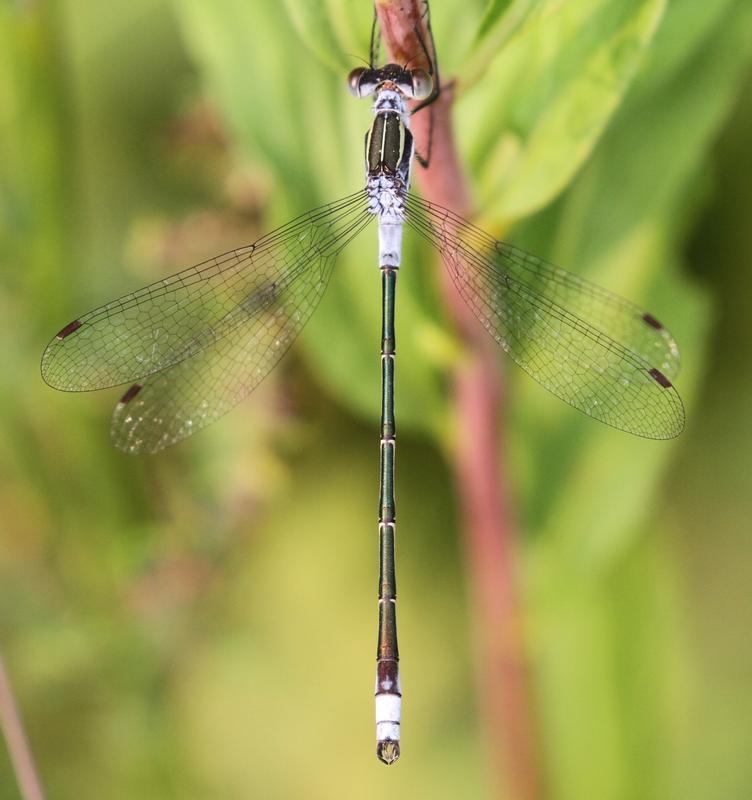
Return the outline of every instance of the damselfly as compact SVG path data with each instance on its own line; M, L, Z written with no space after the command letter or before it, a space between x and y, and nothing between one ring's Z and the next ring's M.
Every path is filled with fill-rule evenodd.
M666 439L680 434L684 424L683 404L671 382L679 368L679 353L673 337L651 314L606 290L494 238L453 213L408 192L414 153L408 102L425 105L437 95L432 72L389 64L377 69L372 44L371 64L350 73L348 86L356 97L374 96L372 127L366 137L366 188L307 213L254 242L114 300L67 324L46 347L40 367L45 381L59 390L85 391L132 383L114 409L111 431L115 446L129 453L154 453L179 441L213 422L247 396L266 376L292 344L322 298L338 254L375 219L378 226L378 262L382 285L380 487L379 516L380 570L376 693L377 755L388 764L399 758L401 697L396 626L394 461L395 457L394 372L396 347L394 321L396 284L405 224L438 250L456 288L488 332L519 366L556 396L599 421L645 438Z

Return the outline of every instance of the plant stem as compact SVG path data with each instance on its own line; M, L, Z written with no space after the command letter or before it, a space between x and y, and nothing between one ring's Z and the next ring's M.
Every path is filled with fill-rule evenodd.
M451 314L466 345L467 355L452 377L452 404L456 418L455 471L462 516L471 596L475 612L479 656L478 703L488 735L488 745L500 793L515 800L539 800L544 792L536 738L534 706L527 673L516 572L516 538L508 487L508 475L502 458L503 439L500 421L501 383L498 349L459 296L445 269L442 287ZM419 154L428 154L429 128L432 136L430 168L416 170L423 197L468 217L471 212L470 190L460 164L450 119L455 86L448 84L434 104L414 117L412 127ZM423 13L426 5L419 0L377 0L376 7L384 42L393 62L428 69L424 45L432 49Z
M39 777L25 733L6 669L1 656L0 658L0 723L7 745L10 760L13 766L20 792L24 800L45 800Z

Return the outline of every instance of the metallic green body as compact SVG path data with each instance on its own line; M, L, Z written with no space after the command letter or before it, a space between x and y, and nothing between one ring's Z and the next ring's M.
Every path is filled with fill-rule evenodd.
M394 468L396 440L396 429L394 415L394 367L395 345L394 316L397 272L396 268L382 268L382 330L381 353L382 377L382 401L380 455L379 541L380 555L379 602L379 626L377 658L383 668L388 667L387 661L394 667L394 678L396 681L396 663L399 659L396 626L396 587L394 546L396 509L394 495ZM384 669L390 674L392 669Z

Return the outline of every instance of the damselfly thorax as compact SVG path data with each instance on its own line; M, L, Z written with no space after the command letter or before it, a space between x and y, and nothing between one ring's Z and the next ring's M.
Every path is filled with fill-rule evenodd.
M374 120L365 140L366 191L369 211L379 218L379 263L381 267L399 268L406 199L414 150L413 136L410 130L407 101L411 99L421 100L431 95L432 79L423 69L407 70L395 64L389 64L380 69L358 68L350 73L348 81L352 95L362 98L374 94L375 98L373 105Z

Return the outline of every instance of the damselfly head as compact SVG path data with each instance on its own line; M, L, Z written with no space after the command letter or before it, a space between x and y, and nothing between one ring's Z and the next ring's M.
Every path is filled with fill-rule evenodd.
M425 70L419 69L407 70L395 64L389 64L379 69L359 67L351 71L348 77L348 83L350 91L355 97L363 98L375 93L384 88L393 88L408 98L420 100L428 97L432 90L432 78Z

